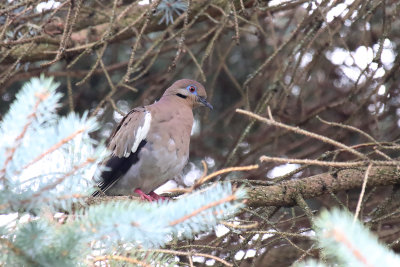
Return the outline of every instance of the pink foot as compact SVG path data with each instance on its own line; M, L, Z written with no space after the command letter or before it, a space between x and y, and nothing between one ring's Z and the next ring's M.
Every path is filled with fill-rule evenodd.
M153 191L149 193L150 197L151 197L156 200L160 200L160 198L163 202L164 201L168 199L164 197L157 194Z
M146 200L150 202L155 201L153 200L157 200L157 199L151 196L151 192L150 195L145 194L140 188L138 188L133 191L138 194L143 201Z

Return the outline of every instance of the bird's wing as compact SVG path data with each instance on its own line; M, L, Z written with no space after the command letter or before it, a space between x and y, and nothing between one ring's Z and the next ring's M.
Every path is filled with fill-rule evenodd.
M141 141L145 139L149 131L151 123L151 113L143 107L139 108L136 108L130 111L121 121L112 135L110 141L109 148L112 152L113 156L122 157L129 157L131 153L135 153Z
M129 168L139 160L138 156L141 149L147 142L146 137L149 131L151 122L151 112L143 108L135 108L128 113L121 121L111 136L109 144L109 148L112 152L111 156L105 163L106 168L101 175L101 181L98 185L100 190L93 193L93 196L97 196L101 192L105 192L117 182L129 169Z

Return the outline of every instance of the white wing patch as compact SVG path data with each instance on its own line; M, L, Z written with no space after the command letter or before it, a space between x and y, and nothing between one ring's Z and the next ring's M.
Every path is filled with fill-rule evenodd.
M139 126L135 134L135 138L131 151L125 151L124 156L125 157L129 157L130 153L132 152L132 153L136 152L137 149L141 141L145 139L149 131L151 123L152 118L151 113L147 111L145 116L143 125L140 128Z

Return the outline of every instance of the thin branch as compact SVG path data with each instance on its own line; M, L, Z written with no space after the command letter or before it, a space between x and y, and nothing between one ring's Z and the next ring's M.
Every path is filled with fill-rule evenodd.
M93 260L94 263L101 261L113 260L118 261L122 261L127 263L136 264L146 267L150 267L153 265L150 265L145 262L135 259L127 257L115 255L108 255L104 256L96 256Z
M73 29L73 27L78 17L79 12L82 5L82 0L78 0L76 6L74 15L72 17L72 10L74 9L75 5L74 1L69 1L69 7L67 15L63 33L57 53L55 58L49 62L42 64L41 67L46 67L51 65L60 60L65 50L72 33Z
M46 99L49 95L50 94L45 94L41 93L36 95L37 99L37 100L33 108L33 109L32 113L27 116L27 121L23 128L21 132L16 138L14 141L14 145L6 151L8 155L4 162L3 168L0 171L0 178L3 179L5 178L5 175L8 164L10 163L13 157L15 152L18 148L28 129L33 122L36 115L37 110L40 103Z
M230 172L239 171L247 171L254 170L259 168L259 165L255 164L257 165L242 166L225 168L208 175L199 179L196 186L198 187L211 179L219 175Z
M368 262L367 260L358 249L356 246L354 246L348 238L340 229L336 228L335 228L330 231L325 233L326 236L334 238L337 242L344 244L347 248L359 261L363 263L364 266L368 267L372 267L373 265L369 263Z
M225 168L214 172L210 174L205 176L204 174L206 174L206 168L205 170L202 177L197 180L195 184L192 187L184 189L180 188L177 188L169 190L169 192L178 193L187 193L191 192L206 182L219 175L231 172L238 171L247 171L254 170L259 168L259 165L251 165L247 166L242 166Z
M222 204L228 202L230 202L237 199L235 195L231 195L217 201L212 202L194 211L190 214L186 215L181 218L175 220L169 223L170 226L173 226L181 223L193 217L206 210L211 208Z
M149 250L140 250L143 251L149 251L153 252L164 253L168 254L185 256L189 255L203 257L213 259L225 265L230 267L233 266L233 265L222 259L213 255L208 254L204 253L190 252L177 251L173 250L161 249L151 249Z
M400 166L400 161L384 161L372 160L368 161L348 162L329 162L316 160L302 159L291 159L275 157L264 156L260 156L260 161L265 162L289 163L299 164L314 165L330 167L349 168L364 167L371 163L377 166Z
M176 67L179 57L183 50L184 45L185 46L184 41L185 43L185 37L188 27L189 16L190 16L192 4L192 0L188 0L187 8L185 17L184 22L184 24L182 32L180 38L178 42L178 48L174 59L172 63L168 68L168 72L169 72Z
M314 221L313 217L314 219L313 213L308 205L304 199L301 193L299 192L295 197L295 201L298 206L302 209L308 218L310 222L312 222Z
M372 167L372 164L369 164L368 168L367 168L365 173L363 182L360 195L359 198L356 209L354 216L353 224L356 222L359 215L364 194L365 194L365 190L367 183L369 175L369 173Z
M62 146L67 143L81 133L85 131L85 129L79 129L79 130L68 136L69 137L64 138L47 150L38 156L33 160L24 166L22 169L25 169L37 162L47 155L53 152Z
M28 262L28 263L34 265L32 266L37 266L39 263L34 260L31 256L25 253L26 252L22 250L14 245L12 242L5 238L1 237L0 238L0 243L4 244L6 246L16 255L21 257Z
M372 136L361 130L357 128L352 126L339 123L331 122L327 122L329 121L324 120L318 116L316 116L317 119L321 121L321 122L331 126L335 126L350 130L355 132L359 133L364 136L371 141L377 144L379 143L372 137Z
M229 3L231 9L233 13L234 18L235 36L233 36L233 40L234 38L237 46L238 45L240 44L240 38L239 27L238 18L235 6L232 0L230 0Z
M368 158L363 154L350 147L347 146L341 143L324 136L317 134L301 129L297 127L290 126L276 121L272 119L268 119L251 112L244 110L240 109L236 109L236 112L243 114L270 125L278 127L292 131L298 134L300 134L313 138L317 139L323 142L328 143L341 148L348 152L353 154L363 159L364 159Z
M153 2L152 2L147 11L146 15L146 19L136 39L136 41L133 47L132 48L131 54L128 63L127 70L122 80L122 81L126 83L130 81L130 76L134 70L132 66L135 56L136 51L139 46L139 44L144 33L149 23L153 12L157 7L161 1L162 0L157 0Z
M221 221L220 223L225 226L228 227L235 229L249 229L256 228L260 225L259 224L258 222L254 222L250 224L245 225L241 224L237 225L229 222Z
M92 158L87 158L86 161L85 161L80 164L75 166L68 172L64 173L61 177L57 179L52 183L42 188L31 196L30 199L36 198L45 192L54 188L59 184L65 180L67 178L72 175L77 171L80 169L84 168L87 165L96 161ZM23 202L24 200L20 201Z

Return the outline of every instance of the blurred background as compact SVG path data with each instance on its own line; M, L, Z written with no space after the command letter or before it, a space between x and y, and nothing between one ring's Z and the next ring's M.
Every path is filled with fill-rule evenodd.
M238 107L267 117L268 106L275 120L319 134L353 147L374 160L392 160L399 156L400 97L399 53L400 39L400 2L392 0L291 0L285 1L229 0L207 1L160 0L146 1L116 0L16 1L1 2L0 20L0 119L8 109L16 93L29 78L41 75L52 76L62 85L58 89L64 95L59 114L88 112L102 122L103 128L97 132L96 140L107 139L118 122L132 107L154 103L176 79L186 78L195 79L204 84L213 110L195 110L196 121L191 142L190 161L183 182L177 179L180 186L188 186L203 173L201 160L206 160L210 172L224 167L257 164L261 155L285 158L314 159L345 162L356 159L349 153L343 153L330 144L280 128L272 127L235 112ZM250 207L237 219L258 223L257 230L238 230L222 225L215 232L171 246L175 249L189 248L214 253L241 266L288 266L295 261L319 252L312 247L310 222L302 209L276 206ZM371 222L370 227L382 240L398 250L399 231L398 190L396 186L367 188L360 219ZM261 163L259 170L222 177L236 179L248 186L270 185L285 180L300 179L337 169L328 167L275 163ZM325 195L306 200L313 212L323 207L342 206L354 211L360 192L360 188L341 192L327 191ZM212 260L199 259L199 264L213 265ZM278 178L292 170L292 175Z

